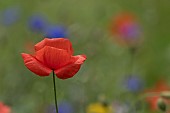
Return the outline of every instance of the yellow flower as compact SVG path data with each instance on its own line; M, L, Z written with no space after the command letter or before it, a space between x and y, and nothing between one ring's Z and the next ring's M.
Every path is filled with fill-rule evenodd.
M87 113L112 113L112 110L110 106L105 106L101 103L94 103L90 104L87 108Z

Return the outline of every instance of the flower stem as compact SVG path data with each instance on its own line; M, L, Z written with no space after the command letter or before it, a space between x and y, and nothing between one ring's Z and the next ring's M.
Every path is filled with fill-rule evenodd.
M135 56L136 48L132 48L134 47L130 48L129 47L130 56L131 54L130 59L130 75L133 75L134 64Z
M55 101L56 113L58 113L58 108L57 101L56 88L55 77L54 70L53 73L53 78L54 90Z

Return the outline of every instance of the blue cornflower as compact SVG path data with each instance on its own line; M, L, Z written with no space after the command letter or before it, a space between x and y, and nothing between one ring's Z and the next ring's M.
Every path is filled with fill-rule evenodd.
M61 113L75 113L73 111L73 107L72 106L69 102L65 101L64 101L58 104L58 112ZM52 105L48 106L48 107L45 112L46 113L56 113L56 110L55 105Z
M44 37L49 38L66 38L68 35L66 28L64 26L56 25L50 25L52 26L48 26L44 34Z
M121 26L121 31L120 29L122 36L123 36L128 39L131 40L137 38L139 38L141 34L141 31L140 26L134 23L129 23L131 24L125 24Z
M20 17L20 14L21 12L19 7L10 7L2 11L0 16L0 20L3 25L8 26L12 25L18 21Z
M126 88L130 91L132 92L136 92L140 91L143 87L143 83L142 79L136 76L131 76L125 79L125 83L124 83Z
M31 16L28 21L28 27L29 27L31 31L39 33L43 33L48 25L47 19L41 15L39 14L35 14Z
M74 113L73 110L73 108L70 103L69 103L65 101L64 101L60 103L58 107L59 113Z

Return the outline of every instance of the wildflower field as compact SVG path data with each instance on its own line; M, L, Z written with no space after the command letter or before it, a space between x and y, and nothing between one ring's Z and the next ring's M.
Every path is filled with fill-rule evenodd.
M139 1L135 0L46 0L1 0L0 3L0 113L165 113L169 113L170 99L170 31L170 17L169 13L170 7L170 1L166 0L143 0Z

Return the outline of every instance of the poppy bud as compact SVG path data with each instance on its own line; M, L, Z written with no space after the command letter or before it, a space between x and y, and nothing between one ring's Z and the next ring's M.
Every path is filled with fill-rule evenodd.
M170 91L165 91L161 93L161 97L165 99L170 99Z
M158 107L161 111L165 112L167 107L162 98L159 98L157 102Z

